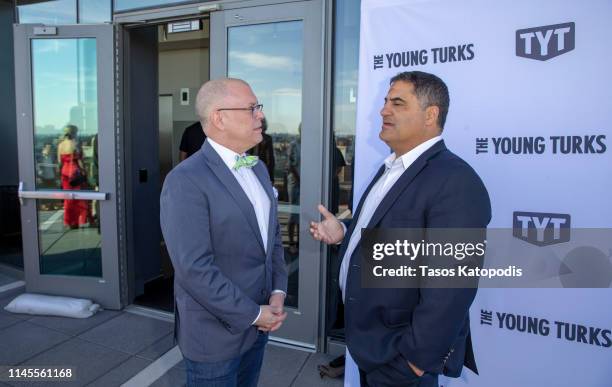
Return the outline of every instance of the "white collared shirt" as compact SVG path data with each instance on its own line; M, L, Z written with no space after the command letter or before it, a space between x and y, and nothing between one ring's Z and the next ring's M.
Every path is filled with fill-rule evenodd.
M230 170L242 188L252 205L256 216L265 251L267 252L268 229L270 209L271 202L269 198L254 172L252 168L244 167L237 170L233 168L236 162L236 156L243 156L217 143L209 137L206 140L219 155Z
M271 204L269 198L254 172L251 168L243 167L238 170L233 168L236 162L236 156L243 156L217 143L208 136L206 140L219 155L225 164L233 174L251 203L255 212L265 251L267 252L267 243L270 206ZM254 325L261 315L261 305L260 310L257 316L250 325ZM280 293L286 294L283 290L275 289L271 294Z
M384 162L386 169L382 176L380 177L370 191L364 202L358 218L357 223L352 234L342 261L339 277L339 282L344 302L346 279L351 257L356 247L360 241L362 228L367 228L370 221L377 208L391 188L397 181L408 167L410 167L417 158L439 141L442 140L441 136L437 136L420 144L397 159L395 153L387 157Z

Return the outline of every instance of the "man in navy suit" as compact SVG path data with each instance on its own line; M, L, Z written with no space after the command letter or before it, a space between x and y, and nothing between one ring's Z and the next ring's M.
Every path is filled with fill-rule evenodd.
M161 196L161 224L164 237L175 271L175 334L185 360L188 386L253 387L257 384L269 331L278 330L287 315L283 309L287 286L287 274L277 214L277 205L266 167L253 156L246 156L245 152L262 141L263 108L247 83L237 79L222 79L206 82L198 93L195 105L207 138L200 150L174 168L166 177Z
M478 175L466 162L447 149L441 136L449 106L448 88L441 79L434 75L417 71L401 73L393 77L381 111L382 127L379 136L393 151L364 193L348 227L342 224L322 206L318 206L324 221L311 223L310 231L314 238L329 244L342 243L340 254L343 258L340 276L340 284L345 305L345 329L348 352L359 367L361 386L437 386L438 374L458 377L464 364L476 372L470 339L469 308L476 294L476 288L466 289L407 288L400 289L362 288L359 249L362 228L486 228L491 216L490 200L487 191Z

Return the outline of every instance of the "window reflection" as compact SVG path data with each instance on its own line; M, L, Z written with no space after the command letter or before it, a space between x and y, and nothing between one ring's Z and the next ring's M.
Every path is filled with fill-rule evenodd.
M89 188L87 173L84 166L81 148L77 141L78 128L74 125L66 125L64 128L64 133L62 138L58 145L58 162L60 166L61 188L64 190L79 190ZM89 201L68 199L64 201L64 225L72 229L94 223Z
M121 12L119 11L124 11L141 8L146 8L161 5L159 6L163 6L175 3L187 3L195 1L177 0L115 0L115 10Z
M69 24L77 24L76 9L76 0L52 0L54 1L36 2L38 3L20 5L19 0L17 3L17 7L19 19L19 23L38 23L50 25Z
M111 0L79 0L79 6L78 8L79 12L79 24L86 24L103 23L111 21Z
M281 227L286 261L289 273L288 293L285 305L298 308L299 260L300 169L301 165L301 137L303 37L303 21L292 21L232 27L228 31L228 76L244 79L251 85L260 102L265 106L266 128L265 144L261 144L251 152L259 154L267 150L274 153L266 156L273 183L279 194L279 220Z
M98 185L97 135L98 130L96 40L91 38L79 39L32 39L32 68L34 115L34 151L37 176L36 183L37 189L82 189L95 190Z
M356 103L358 72L359 32L360 16L360 1L350 0L335 0L334 31L334 44L332 125L331 170L330 211L342 218L350 218L352 209L353 176L355 159L354 152L354 144L356 121ZM339 271L342 258L339 254L339 246L331 246L328 250L328 261L327 324L327 332L329 336L340 338L344 336L344 314L338 282Z
M97 158L98 118L97 87L97 63L96 40L92 38L67 39L33 39L31 44L34 120L34 154L36 158L36 189L79 190L96 190L98 185ZM42 199L37 201L40 259L41 274L57 274L101 277L101 242L99 224L99 210L96 202L88 200L52 200Z
M112 21L111 8L111 0L56 0L35 2L34 1L17 1L17 7L19 18L19 23L37 23L49 25L74 24L78 23L87 24L104 23Z
M42 201L38 200L37 210L40 258L40 273L47 275L63 275L97 277L102 277L101 242L101 235L98 227L94 224L82 224L76 227L66 227L64 223L66 219L66 212L92 208L93 204L89 201L79 200L51 200L43 207Z

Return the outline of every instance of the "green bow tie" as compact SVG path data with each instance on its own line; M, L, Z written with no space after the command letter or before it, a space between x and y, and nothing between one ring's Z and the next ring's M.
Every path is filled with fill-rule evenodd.
M238 155L235 157L236 161L235 165L233 167L234 170L238 170L242 167L252 168L258 161L258 157L249 155L239 156Z

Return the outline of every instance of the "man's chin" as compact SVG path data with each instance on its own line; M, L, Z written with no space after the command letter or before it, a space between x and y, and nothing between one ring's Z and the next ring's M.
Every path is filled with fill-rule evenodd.
M392 148L392 143L394 143L393 139L389 136L384 137L386 136L379 135L380 140L384 142L389 148Z

